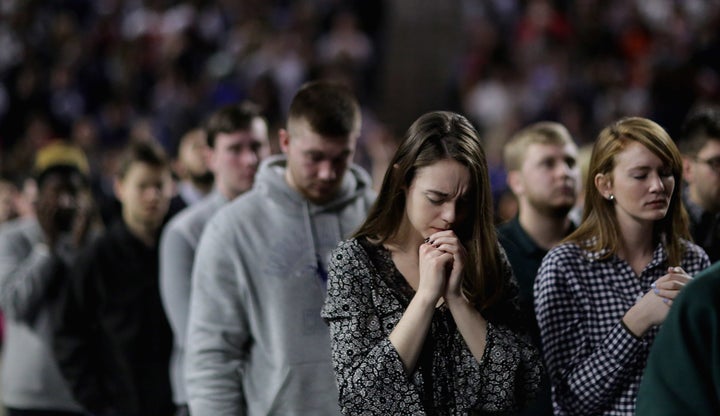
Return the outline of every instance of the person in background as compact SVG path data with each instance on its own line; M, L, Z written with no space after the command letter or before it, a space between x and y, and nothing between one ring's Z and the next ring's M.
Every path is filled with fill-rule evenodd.
M250 189L260 162L269 152L267 125L253 104L245 103L241 105L229 105L218 110L208 118L205 128L208 146L208 164L215 178L215 189L208 197L180 213L169 222L162 234L160 248L160 286L163 305L173 331L174 341L173 355L171 363L171 378L174 400L178 408L177 416L186 415L188 411L184 377L184 355L187 323L189 308L192 271L196 249L206 223L223 205Z
M575 229L575 225L568 216L576 202L580 173L576 161L578 149L569 132L563 125L553 122L538 122L527 127L514 134L504 147L503 162L507 172L507 183L518 201L518 216L498 227L498 235L518 282L520 305L527 318L532 337L536 347L541 348L539 331L533 309L533 287L538 268L547 252ZM525 411L529 415L552 415L552 404L548 377L543 377L543 384L537 398Z
M511 268L497 240L493 225L492 201L487 163L478 133L464 116L449 112L432 112L423 115L412 124L394 156L384 178L377 201L363 224L351 239L342 242L332 254L329 273L328 294L322 313L330 328L333 364L340 393L340 405L344 414L422 414L445 415L491 412L505 413L519 409L533 396L540 379L541 365L538 352L520 328L516 285Z
M172 345L172 334L160 301L158 263L158 241L172 191L172 181L169 164L162 150L152 142L131 142L121 156L115 183L115 193L122 206L122 216L104 234L81 252L71 271L71 278L57 316L58 320L54 340L55 353L61 370L77 401L92 415L170 416L174 414L168 370Z
M8 416L33 414L40 416L63 415L83 415L81 407L73 398L60 372L52 350L53 318L60 301L63 287L67 284L69 267L88 240L88 235L92 230L92 201L88 185L88 162L83 152L78 148L58 140L40 149L36 156L34 168L37 191L37 206L36 215L7 222L0 229L0 303L5 319L5 338L2 361L2 387L3 401Z
M210 193L213 187L214 175L208 164L207 156L208 148L207 132L200 127L189 131L181 137L179 145L177 158L174 164L174 170L179 178L177 185L177 193L171 200L168 217L172 217L185 208L201 200Z
M650 347L675 298L692 276L708 266L710 261L702 248L690 242L686 214L681 201L682 160L679 151L666 131L656 123L645 118L633 117L618 120L601 130L592 152L589 168L583 222L561 244L550 250L543 260L535 282L535 310L540 331L544 356L551 382L554 411L557 416L598 414L634 415L637 391Z
M263 160L252 189L225 206L207 223L198 247L193 270L190 313L186 348L186 385L191 415L335 415L339 414L338 395L331 364L328 330L319 314L325 297L328 257L332 249L361 223L375 197L368 173L351 163L360 129L360 115L358 101L346 87L328 81L315 81L302 86L293 98L288 113L287 128L279 131L279 141L283 154Z
M683 156L684 167L683 176L686 183L686 188L684 192L684 203L690 217L690 230L694 241L706 251L712 262L720 260L720 107L701 107L688 114L682 128L681 138L678 142L678 146Z

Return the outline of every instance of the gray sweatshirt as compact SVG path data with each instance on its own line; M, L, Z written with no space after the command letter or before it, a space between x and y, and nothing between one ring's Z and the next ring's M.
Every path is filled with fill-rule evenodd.
M331 361L328 327L319 315L326 295L325 286L328 257L339 241L349 236L363 221L375 196L367 172L353 166L345 176L341 191L334 200L322 206L313 205L288 186L284 178L285 159L282 155L264 160L253 189L222 208L208 223L201 239L195 259L186 355L186 385L191 413L195 416L252 415L339 415L338 396Z
M183 376L185 343L187 322L189 310L192 271L195 253L203 230L209 219L228 201L220 192L216 190L204 199L178 213L168 224L163 231L160 244L160 291L164 309L172 329L174 342L170 368L170 375L173 391L173 399L176 404L183 405L187 402Z
M0 227L0 303L5 319L5 343L3 347L2 372L2 402L9 407L25 410L37 409L63 411L80 411L62 377L52 352L53 310L56 306L61 285L66 282L65 264L58 258L51 255L45 243L45 238L38 222L35 218L14 220ZM69 256L73 254L63 250L59 250Z

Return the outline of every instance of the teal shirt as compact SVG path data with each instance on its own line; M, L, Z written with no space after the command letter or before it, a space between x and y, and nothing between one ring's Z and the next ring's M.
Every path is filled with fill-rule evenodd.
M653 344L638 394L636 415L660 416L665 415L720 415L720 261L698 274L681 292L675 301Z

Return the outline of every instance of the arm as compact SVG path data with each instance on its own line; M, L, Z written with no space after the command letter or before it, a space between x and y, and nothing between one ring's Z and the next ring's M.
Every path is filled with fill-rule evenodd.
M185 378L189 404L192 414L221 416L226 415L245 415L242 379L242 370L248 354L247 345L250 341L250 331L240 297L242 292L240 283L244 278L243 271L229 253L239 254L238 247L231 247L221 238L225 231L218 222L211 221L203 234L198 247L193 272L190 311L186 344Z
M53 341L53 348L58 365L76 400L86 409L93 413L101 414L105 410L109 402L107 393L102 382L100 359L97 354L100 349L98 343L97 312L93 304L99 295L95 284L100 275L94 267L95 250L88 249L78 260L71 270L68 283L58 306Z
M418 373L408 374L399 355L388 336L403 315L403 308L387 287L377 281L376 272L363 248L355 240L339 245L333 254L329 267L328 294L322 315L330 325L332 359L340 394L339 403L345 414L411 414L421 412ZM379 299L380 304L376 304L375 299Z
M39 241L34 243L27 238L16 228L5 228L0 234L0 306L7 317L32 325L39 309L47 305L48 295L60 280L65 268L59 257L53 255L45 244Z
M160 247L160 260L159 264L160 274L160 293L164 308L173 332L175 345L184 348L186 338L191 289L192 272L195 250L188 239L176 225L176 223L171 223L166 230L162 237Z
M575 253L552 250L545 258L539 271L535 285L535 307L542 339L545 359L552 384L554 403L570 414L597 414L616 398L622 385L634 374L636 360L648 347L647 341L634 337L619 321L607 331L602 340L595 345L589 345L588 341L590 328L594 325L585 314L586 307L593 307L582 304L582 300L591 298L591 294L571 283L577 266L572 264L574 259L567 260L568 256Z

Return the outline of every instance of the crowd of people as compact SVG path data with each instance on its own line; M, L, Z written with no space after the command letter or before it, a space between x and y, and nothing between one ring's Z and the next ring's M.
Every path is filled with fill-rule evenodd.
M712 2L611 2L604 8L596 1L458 2L468 43L443 108L419 114L398 134L391 115L376 114L382 36L382 2L126 2L73 0L0 5L0 90L0 309L5 319L0 372L3 409L8 416L114 416L412 414L614 415L719 414L720 408L716 337L720 248L720 112L716 32L720 6ZM500 197L510 197L511 208L499 205Z

